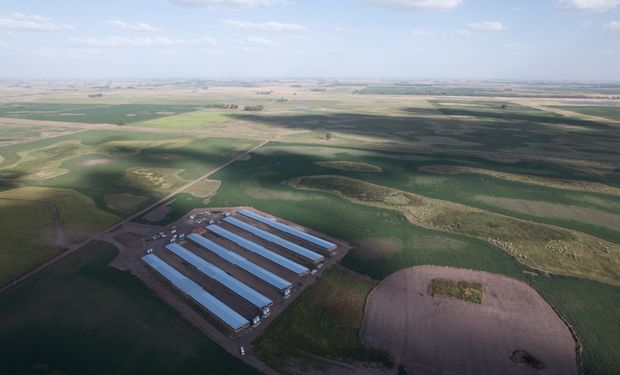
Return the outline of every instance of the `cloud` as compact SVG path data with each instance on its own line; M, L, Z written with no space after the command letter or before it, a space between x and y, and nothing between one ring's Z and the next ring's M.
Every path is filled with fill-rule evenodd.
M604 28L610 31L620 31L620 22L616 21L612 21L603 24Z
M344 33L356 33L360 31L357 29L345 26L337 26L333 27L333 29L334 31Z
M431 37L435 35L436 34L431 31L417 29L419 30L412 30L412 34L415 36L422 37Z
M73 58L98 58L103 55L103 51L98 49L88 48L62 48L42 47L44 48L24 49L20 49L17 51L24 53L35 56L45 58L62 58L66 57Z
M446 36L454 38L468 38L472 36L472 32L468 30L460 29L452 32L445 33Z
M278 43L270 39L259 37L249 37L245 39L245 42L250 45L259 46L273 46L278 45Z
M555 5L556 9L567 10L583 11L604 12L610 10L620 5L620 0L556 0Z
M298 24L290 23L282 23L273 21L257 23L253 22L246 22L238 20L224 20L220 22L222 22L225 26L233 28L242 29L249 29L261 31L282 32L297 32L304 31L307 29L303 26Z
M104 25L110 28L115 29L131 31L152 32L160 31L162 30L146 23L131 23L119 20L110 20L105 22L104 21Z
M463 3L463 0L362 0L362 2L371 5L383 6L390 8L410 10L420 11L449 10L455 8Z
M191 46L214 45L218 43L212 38L206 38L208 37L189 39L172 39L165 37L151 37L135 38L113 37L103 37L101 38L74 38L70 39L71 42L78 45L93 47L110 48L145 47L183 46Z
M270 6L286 2L283 0L168 0L169 3L179 6L186 7L197 7L220 8L242 8L262 6Z
M64 24L56 23L51 19L42 17L37 15L29 14L30 15L14 12L7 15L0 15L0 29L9 30L47 31L59 31L74 30L72 26Z
M506 28L501 22L497 21L484 21L482 22L475 22L467 24L467 26L470 30L479 31L498 31L505 30Z

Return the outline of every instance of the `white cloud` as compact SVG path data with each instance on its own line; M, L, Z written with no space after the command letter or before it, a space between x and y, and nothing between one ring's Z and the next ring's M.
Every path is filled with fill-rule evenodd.
M204 38L184 39L172 39L165 37L150 37L136 38L114 37L103 37L101 38L73 38L69 40L75 44L92 47L120 48L133 47L152 47L175 46L190 46L213 45L218 43L212 38L202 37Z
M361 0L366 4L382 6L399 9L414 10L420 10L424 11L429 10L449 10L455 8L463 3L463 0Z
M248 22L237 20L224 20L220 22L222 22L225 26L234 28L243 29L249 29L261 31L284 32L297 32L304 31L307 29L303 26L298 24L290 23L282 23L273 21L257 23L253 22Z
M556 9L566 10L587 11L600 12L604 12L612 9L620 5L620 0L556 0L555 5Z
M472 36L472 33L468 30L460 29L453 32L449 32L445 34L445 35L449 37L464 38L468 38Z
M104 25L110 28L122 30L132 31L149 32L161 31L162 30L146 23L138 22L140 23L131 23L119 20L110 20L105 22L104 21Z
M425 30L421 30L417 29L419 30L412 30L412 34L415 36L422 37L431 37L435 35L432 31Z
M239 51L248 52L259 52L260 50L259 48L251 46L238 46L234 48Z
M501 22L497 21L484 21L482 22L475 22L467 24L467 26L470 30L481 31L498 31L505 30L506 28Z
M263 6L269 6L286 2L283 0L168 0L169 3L179 6L188 7L197 7L220 8L241 8Z
M355 33L359 32L359 30L354 28L343 26L335 26L333 29L334 31L344 33Z
M259 37L249 37L245 39L246 43L251 45L260 46L274 46L279 44L270 39Z
M49 31L54 31L73 30L73 26L53 22L53 20L36 15L30 14L29 15L16 12L5 15L0 15L0 29L11 30Z
M612 31L620 31L620 22L616 21L612 21L604 24L603 25L607 30Z

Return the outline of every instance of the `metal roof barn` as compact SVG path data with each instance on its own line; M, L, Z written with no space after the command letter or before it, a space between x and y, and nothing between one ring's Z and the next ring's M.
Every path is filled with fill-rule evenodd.
M250 322L242 316L215 297L210 294L197 284L152 253L144 256L141 259L153 269L165 278L177 288L186 294L233 330L237 332L249 326Z
M235 243L245 249L263 257L268 260L295 273L299 276L306 275L309 271L309 269L291 260L261 246L253 242L216 225L214 224L205 227L210 231L218 235Z
M292 288L292 284L288 281L253 263L243 257L196 233L192 233L186 237L209 251L210 251L231 264L235 265L284 293Z
M272 219L248 210L243 209L238 212L242 215L284 232L330 251L336 248L336 244L325 240L308 233L300 230L293 227L276 221Z
M269 308L273 303L270 299L264 296L255 290L228 274L223 270L200 257L180 245L175 243L165 245L168 250L192 265L202 273L208 277L215 280L259 309L260 309L263 315L269 315Z
M323 255L317 253L278 236L230 216L223 219L224 221L255 235L260 238L268 241L288 250L293 252L302 257L316 263L323 261L324 259Z

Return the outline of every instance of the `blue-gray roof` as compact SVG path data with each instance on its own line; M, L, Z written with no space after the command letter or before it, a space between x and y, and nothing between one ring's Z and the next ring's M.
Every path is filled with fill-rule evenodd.
M237 266L256 277L271 285L281 291L291 288L292 284L286 280L255 264L243 257L196 233L192 233L186 237L200 245L228 262Z
M238 212L242 215L257 221L301 239L328 250L332 250L336 248L336 244L325 240L308 233L300 230L293 227L276 221L272 219L248 210L243 209Z
M250 322L218 299L210 294L197 284L178 271L154 254L150 253L142 257L142 260L159 273L177 288L189 296L195 301L206 309L231 328L236 331L248 326Z
M192 265L206 276L215 280L230 290L260 309L267 307L272 305L272 301L255 290L226 273L225 271L198 256L177 243L166 244L167 249L184 260Z
M216 225L213 224L206 227L208 230L218 235L235 243L245 249L263 257L282 267L287 269L301 276L309 272L309 269L291 260L261 246L253 242L238 235Z
M319 262L324 260L324 256L317 253L278 236L230 216L229 216L224 219L224 221L253 234L258 237L278 245L303 257L313 262Z

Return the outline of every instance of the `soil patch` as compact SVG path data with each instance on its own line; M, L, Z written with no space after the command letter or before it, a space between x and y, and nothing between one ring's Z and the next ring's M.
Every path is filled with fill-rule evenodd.
M531 355L527 352L522 350L517 350L510 355L510 358L513 362L527 365L528 366L540 370L544 369L545 367L543 363Z
M86 166L91 166L102 165L110 163L111 161L110 159L102 158L95 158L93 159L89 159L84 161L82 164Z
M159 206L150 211L142 217L144 219L150 222L159 222L165 219L171 211L173 209L168 205L172 202L168 202L168 204L162 205Z
M375 288L368 298L361 333L362 340L373 347L387 351L410 373L437 374L496 374L515 375L532 374L532 367L545 365L538 373L548 375L554 374L563 375L578 374L576 358L576 343L567 326L546 301L533 289L525 283L500 275L448 267L420 266L398 271L387 278ZM482 283L486 296L480 305L453 298L439 298L429 295L428 284L436 278ZM514 357L518 362L511 358L511 353L518 353Z
M115 236L114 239L126 247L130 247L134 248L144 246L145 235L131 232L124 232Z

